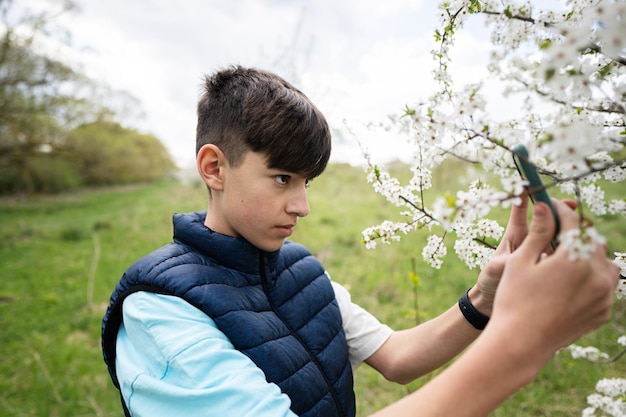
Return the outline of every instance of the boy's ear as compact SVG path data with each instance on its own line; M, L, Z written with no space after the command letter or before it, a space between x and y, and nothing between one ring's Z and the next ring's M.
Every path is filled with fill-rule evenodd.
M223 190L223 179L224 167L227 163L225 156L221 150L216 146L212 144L209 144L202 146L197 155L197 168L199 173L203 180L211 190Z

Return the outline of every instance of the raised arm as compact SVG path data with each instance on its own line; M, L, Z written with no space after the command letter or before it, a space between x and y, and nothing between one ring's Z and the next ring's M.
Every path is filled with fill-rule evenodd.
M414 328L394 332L384 345L367 360L368 364L378 370L389 380L401 383L407 383L440 367L451 360L470 344L481 332L473 327L461 313L459 307L455 304L442 314ZM520 205L512 207L506 231L491 260L481 272L476 283L469 293L469 299L477 310L487 316L491 315L494 296L504 268L507 257L521 244L528 232L527 214L528 206L528 197L524 196Z

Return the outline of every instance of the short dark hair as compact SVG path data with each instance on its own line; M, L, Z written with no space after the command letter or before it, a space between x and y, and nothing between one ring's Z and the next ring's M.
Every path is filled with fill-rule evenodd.
M282 169L302 175L308 179L315 178L323 172L330 158L331 146L331 134L325 118L313 103L299 90L277 75L260 69L232 66L206 76L204 80L204 89L197 106L198 120L196 138L196 154L204 144L214 144L222 150L231 166L239 166L248 150L266 154L268 167Z

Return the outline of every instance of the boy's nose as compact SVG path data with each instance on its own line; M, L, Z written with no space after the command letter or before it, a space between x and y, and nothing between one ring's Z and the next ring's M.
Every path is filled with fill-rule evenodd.
M308 198L306 188L302 187L301 189L295 190L291 200L288 203L287 207L287 211L291 214L295 214L299 217L304 217L308 215L310 211L310 208L308 202Z

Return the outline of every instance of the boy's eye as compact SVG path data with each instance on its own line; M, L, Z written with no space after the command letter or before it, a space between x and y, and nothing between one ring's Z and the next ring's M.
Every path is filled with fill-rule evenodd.
M288 175L277 175L275 178L276 182L280 184L281 185L285 185L289 182L290 176Z
M282 174L280 175L276 175L274 178L276 182L280 185L287 185L291 180L292 179L290 175ZM310 180L306 179L305 182L305 188L308 188L310 185Z

